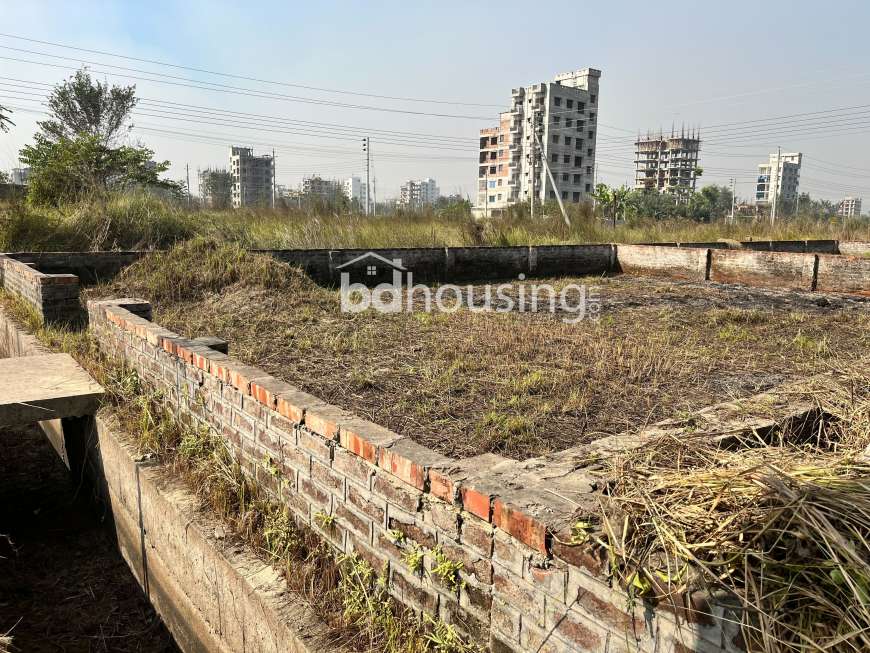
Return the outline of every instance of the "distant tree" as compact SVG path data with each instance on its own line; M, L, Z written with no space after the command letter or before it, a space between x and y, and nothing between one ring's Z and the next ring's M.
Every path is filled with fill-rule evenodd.
M157 162L152 160L154 152L147 148L120 144L121 138L127 134L132 126L129 120L131 110L136 104L135 87L108 86L95 80L83 69L70 79L56 86L49 96L50 119L38 122L40 130L34 137L34 144L25 146L20 152L19 158L31 168L27 199L37 205L55 205L94 196L109 190L122 190L139 187L154 187L178 193L178 184L158 179L160 174L169 168L169 161Z
M223 170L209 170L201 176L203 187L200 191L209 198L209 208L220 209L230 208L232 196L232 175L229 171Z
M8 173L4 171L0 171L0 184L7 184L11 183L11 179L9 174Z
M31 168L28 190L28 200L37 205L58 205L64 202L81 200L105 190L124 190L141 187L154 187L172 190L177 188L175 183L159 179L159 174L168 169L169 162L152 162L153 152L147 148L123 146L115 148L104 147L94 136L80 136L74 139L62 138L55 143L41 138L36 145L25 146L20 153L20 158Z
M8 132L8 127L15 124L9 119L8 114L12 112L7 108L1 105L0 106L0 132Z
M133 128L129 115L137 103L134 86L110 86L92 78L85 67L68 80L54 87L48 98L49 119L38 123L44 137L52 141L88 136L105 146L115 144Z

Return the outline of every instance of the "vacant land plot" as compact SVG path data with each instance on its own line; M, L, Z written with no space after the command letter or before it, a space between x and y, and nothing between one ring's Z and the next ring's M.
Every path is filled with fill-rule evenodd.
M870 343L870 302L816 294L766 291L709 284L676 283L636 277L561 279L553 282L557 289L569 282L597 286L601 318L566 325L560 313L479 313L463 309L453 313L341 313L338 291L319 287L302 274L273 261L240 254L223 267L201 255L193 264L190 252L146 259L127 270L112 286L91 289L90 296L142 296L155 302L155 321L186 336L216 335L229 341L231 354L315 395L452 456L462 457L490 450L521 459L567 447L721 401L761 391L784 381L822 371L866 352Z

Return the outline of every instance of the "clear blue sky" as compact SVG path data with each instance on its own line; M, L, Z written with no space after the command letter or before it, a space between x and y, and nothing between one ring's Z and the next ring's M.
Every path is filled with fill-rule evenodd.
M589 66L601 69L599 159L602 180L621 184L633 178L633 133L677 124L701 125L704 182L728 183L730 176L738 178L738 195L749 197L757 163L777 147L805 152L802 189L834 200L850 193L870 197L870 2L553 2L542 4L511 2L317 2L53 2L0 0L0 32L68 45L288 83L384 95L445 100L494 106L473 106L389 100L235 80L0 37L0 56L52 63L55 67L0 59L0 76L25 80L25 86L0 85L0 103L37 111L45 88L31 82L56 83L85 61L114 83L135 83L142 98L322 123L350 125L338 138L297 133L302 127L246 118L248 128L177 120L191 115L189 109L175 108L182 115L168 116L166 106L149 108L164 115L136 116L135 138L173 162L171 177L182 178L184 169L226 164L228 143L252 143L257 150L278 149L278 182L294 187L307 174L342 177L365 172L358 136L371 132L379 198L396 194L402 179L433 176L445 193L475 194L477 129L495 121L500 105L507 109L511 88L550 79L556 73ZM281 94L392 109L477 117L435 117L244 96L131 79L105 63ZM15 111L16 128L0 137L0 170L15 166L17 150L33 136L37 114ZM717 125L855 106L834 116L817 115L768 123ZM418 133L468 139L439 141L440 149L425 147L411 136L386 134L397 131ZM73 58L54 59L9 47ZM213 123L228 120L213 114L205 119Z

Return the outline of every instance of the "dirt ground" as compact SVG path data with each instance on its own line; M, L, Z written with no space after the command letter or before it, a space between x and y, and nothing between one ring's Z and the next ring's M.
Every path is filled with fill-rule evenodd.
M166 629L142 594L115 545L111 526L101 521L94 504L78 496L65 468L41 432L34 427L0 430L0 636L8 631L13 640L9 651L85 653L108 651L114 652L171 653L178 651Z
M228 340L231 354L311 393L451 456L463 457L489 450L520 459L557 450L719 402L760 392L785 381L822 371L867 352L870 345L870 301L860 298L623 276L520 281L504 293L516 302L521 291L529 302L534 284L551 283L558 294L568 283L593 287L598 319L565 323L566 312L484 312L342 313L337 292L298 278L284 288L240 281L190 300L155 300L155 321L189 337L212 335ZM98 290L111 296L147 296L148 284L118 284ZM483 286L471 288L477 305L485 295ZM572 290L571 303L580 296Z

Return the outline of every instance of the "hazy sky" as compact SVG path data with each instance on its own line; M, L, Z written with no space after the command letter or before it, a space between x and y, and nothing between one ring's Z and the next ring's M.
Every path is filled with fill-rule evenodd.
M139 97L134 138L155 150L156 158L172 160L171 177L180 179L189 163L194 191L196 168L227 164L229 143L248 144L263 152L277 149L278 183L296 187L308 173L337 178L366 173L360 137L370 134L378 197L394 196L404 178L436 177L443 193L475 194L478 128L492 124L509 103L511 88L551 79L555 74L588 66L601 69L598 163L602 180L621 184L633 179L633 139L636 132L684 124L701 127L703 182L726 183L735 176L739 196L751 197L756 165L778 146L805 154L801 190L834 200L849 194L870 197L870 2L546 2L275 2L53 2L0 0L0 33L273 82L265 83L146 63L0 36L0 104L15 106L15 128L0 137L0 170L15 167L18 149L32 138L38 114L45 91L87 61L95 75L117 83L136 83ZM202 90L203 82L225 85ZM373 96L439 101L423 102Z

